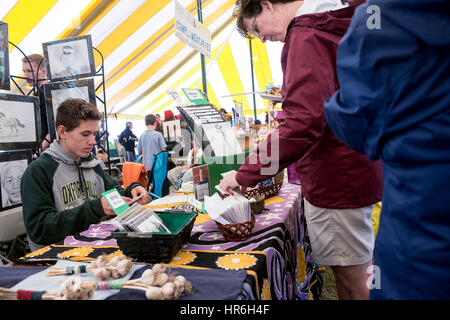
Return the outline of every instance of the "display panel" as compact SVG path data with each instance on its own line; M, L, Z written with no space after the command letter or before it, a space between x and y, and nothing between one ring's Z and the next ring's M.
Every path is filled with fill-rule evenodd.
M84 36L76 37L43 43L44 58L47 75L47 79L51 82L95 76L96 72L93 54L92 42L90 34Z
M44 87L45 101L47 112L49 132L51 141L53 141L56 137L56 112L59 105L68 98L79 98L96 105L96 100L94 80L92 79L85 79L87 80L69 81L45 84Z
M0 150L34 149L39 149L41 140L40 115L37 97L6 94L0 94Z
M31 160L31 151L21 150L23 151L5 152L0 152L0 211L1 211L20 206L22 203L20 187L22 176Z
M8 30L8 24L4 22L0 21L0 89L6 90L10 90L10 86L9 57L9 53Z
M228 156L242 153L242 150L229 121L225 121L218 110L214 108L210 103L205 105L193 105L177 107L177 108L182 115L191 131L194 133L194 137L199 145L201 145L204 154L209 157Z

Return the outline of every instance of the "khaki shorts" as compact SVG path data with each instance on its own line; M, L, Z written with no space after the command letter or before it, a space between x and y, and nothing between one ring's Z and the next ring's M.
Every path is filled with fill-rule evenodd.
M349 209L330 209L317 207L311 204L305 199L305 213L307 224L307 228L310 239L313 254L315 262L322 265L335 266L341 266L360 265L368 262L372 259L374 244L374 232L371 218L374 205L368 207Z

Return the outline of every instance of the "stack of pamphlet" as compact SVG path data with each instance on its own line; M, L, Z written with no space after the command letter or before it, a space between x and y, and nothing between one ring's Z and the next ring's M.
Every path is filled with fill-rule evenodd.
M116 226L119 231L123 231L143 233L148 232L160 232L171 233L171 232L156 213L150 209L142 205L136 203L131 206L124 212L118 216L113 219L105 221L105 223L112 224Z
M205 207L206 211L211 218L217 222L223 225L228 224L233 224L245 222L251 220L251 209L249 200L240 194L235 192L233 196L231 195L223 199L218 195L220 194L216 193L212 197L205 196Z

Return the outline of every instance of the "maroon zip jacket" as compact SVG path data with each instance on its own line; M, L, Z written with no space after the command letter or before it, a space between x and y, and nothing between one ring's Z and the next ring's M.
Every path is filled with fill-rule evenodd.
M278 129L269 136L265 142L259 144L257 150L249 155L238 171L236 179L240 185L250 187L282 170L292 163L296 163L296 170L299 176L304 196L309 202L318 207L339 209L364 207L381 201L382 187L382 179L381 162L371 162L366 155L353 151L336 138L325 120L324 101L333 95L339 87L336 70L336 57L339 42L349 26L355 7L351 6L344 9L315 14L304 15L294 18L289 27L281 57L283 75L282 96L282 105L283 113L280 120ZM273 167L277 170L268 169Z

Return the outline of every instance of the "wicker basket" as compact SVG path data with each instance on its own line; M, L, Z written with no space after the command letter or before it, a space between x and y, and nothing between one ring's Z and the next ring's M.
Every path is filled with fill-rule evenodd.
M258 199L256 203L254 202L250 202L250 206L252 213L253 214L257 214L261 213L264 209L264 200L263 196L256 196L255 199ZM231 195L229 194L223 194L221 193L219 194L222 199L224 199L229 196ZM261 200L262 198L262 202Z
M243 223L229 224L224 225L217 222L216 223L219 229L227 241L242 241L247 239L251 236L253 228L255 224L255 216L252 211L251 217L251 221L241 222Z
M254 214L258 214L260 213L264 210L265 204L265 199L263 195L262 195L252 198L256 200L255 202L250 202L250 205L251 209Z
M250 189L243 193L243 197L244 195L247 199L254 198L260 196L264 196L264 200L265 199L275 196L280 190L283 184L284 174L284 170L280 172L275 176L274 177L274 183L271 185Z

